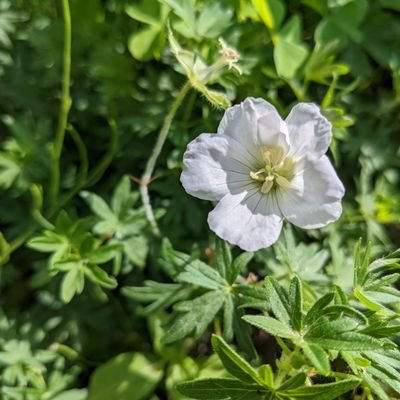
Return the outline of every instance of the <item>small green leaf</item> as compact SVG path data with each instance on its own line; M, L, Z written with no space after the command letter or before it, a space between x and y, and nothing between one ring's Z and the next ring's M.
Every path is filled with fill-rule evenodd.
M121 244L117 243L113 243L115 244L108 244L100 247L95 250L90 254L89 259L93 264L102 264L107 262L114 258L116 255L122 248Z
M337 382L325 384L320 384L309 386L305 386L294 389L289 390L284 393L291 398L289 399L314 400L330 400L337 399L341 395L346 393L355 388L361 381L357 379L347 379Z
M217 238L216 239L216 246L215 253L216 261L216 265L220 275L225 278L226 276L226 272L227 270L228 272L231 267L232 262L232 258L230 246L227 242L221 239Z
M119 182L114 191L111 202L111 208L113 212L116 216L121 217L125 212L126 214L127 209L131 208L137 196L132 196L131 189L131 179L125 175Z
M183 313L174 318L174 322L168 330L163 338L163 343L167 344L186 337L194 331L194 335L196 338L200 336L214 319L216 315L223 305L224 301L224 297L220 291L210 291L192 300L185 301L175 305L175 310Z
M149 249L149 244L147 239L143 236L134 236L123 240L124 253L133 264L142 268L145 266L147 256Z
M266 291L266 297L268 301L270 309L280 321L289 326L291 318L289 308L289 304L287 294L275 279L271 277L267 277L265 281Z
M285 7L283 2L279 0L252 0L252 3L257 12L268 29L272 30L277 29L280 25L284 17L285 13Z
M211 340L214 351L217 353L222 363L228 372L240 380L246 382L255 383L260 383L260 379L255 369L245 360L241 357L220 337L216 335L213 335Z
M219 273L206 264L199 260L195 260L186 266L184 272L182 272L175 278L179 282L184 282L200 286L205 288L212 289L217 289L226 287L227 283L219 274Z
M177 385L177 389L184 395L192 398L208 400L213 399L217 400L221 399L240 400L247 399L256 400L260 400L264 399L267 392L265 389L257 385L238 381L233 379L205 379L201 380L184 382Z
M328 306L328 304L332 301L334 297L334 293L328 293L316 301L308 312L304 320L305 325L310 325L323 315L323 309Z
M235 281L239 274L245 269L247 265L252 259L254 255L254 253L250 252L244 252L234 259L235 260L231 263L231 267L227 270L226 274L226 278L229 284L232 285Z
M243 317L245 321L275 336L292 339L296 337L296 333L287 325L274 318L263 316L259 316L247 315Z
M84 270L85 274L92 282L97 284L108 289L113 289L117 286L117 282L115 278L107 274L104 270L99 267L95 265L89 265L84 267Z
M78 266L68 271L64 276L61 286L61 298L64 303L69 303L72 299L76 293L78 294L82 293L84 286L84 275L82 270Z
M327 376L330 372L330 364L329 359L327 354L320 346L313 344L304 344L303 349L304 353L311 362L317 369L321 374Z
M304 373L300 373L292 377L287 380L279 387L278 391L283 393L288 390L297 388L303 385L306 379L306 374Z
M297 331L301 331L302 327L303 308L303 304L302 289L301 282L298 277L294 277L291 281L289 291L289 308L291 316L291 324L293 328Z
M110 208L104 200L99 196L97 194L86 191L81 191L80 194L82 198L86 201L92 211L98 216L103 219L108 220L112 220L112 221L116 220L116 217Z
M137 31L131 35L128 42L128 48L130 52L134 58L140 61L150 61L155 55L158 59L159 49L163 46L160 46L160 39L161 35L159 27L150 26Z
M234 334L234 318L235 308L234 299L230 292L226 292L224 300L223 313L223 335L225 339L229 342L231 342L233 338Z
M303 64L307 58L308 54L308 50L304 45L292 43L281 39L279 39L276 44L274 50L274 60L276 68L278 75L286 79L290 79L294 78L296 74L299 69Z
M108 400L112 399L125 400L143 400L148 398L161 380L164 372L163 366L163 362L157 359L153 356L142 353L122 353L97 368L91 377L90 383L88 400Z

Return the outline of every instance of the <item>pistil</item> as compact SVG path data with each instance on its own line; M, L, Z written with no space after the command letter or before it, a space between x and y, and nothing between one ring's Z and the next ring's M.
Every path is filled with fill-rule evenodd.
M292 158L288 157L285 157L285 152L283 148L279 146L265 146L262 150L263 160L266 166L256 171L251 171L250 174L251 179L261 183L260 191L264 194L269 193L274 187L275 182L279 188L286 189L290 188L290 182L294 175L295 164Z

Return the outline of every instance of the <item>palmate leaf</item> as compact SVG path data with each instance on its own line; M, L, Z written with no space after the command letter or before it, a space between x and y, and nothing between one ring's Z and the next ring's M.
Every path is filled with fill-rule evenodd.
M355 254L354 283L353 294L364 306L371 310L386 316L395 315L395 312L391 309L391 305L400 302L400 291L392 285L399 281L400 259L397 252L391 254L384 258L378 259L371 263L370 260L371 244L369 242L363 255L361 253L362 242L360 240L357 246Z
M342 353L343 358L348 364L354 373L362 379L363 379L365 385L369 387L373 393L374 393L384 400L389 400L391 398L385 389L385 385L389 387L396 392L400 392L400 387L399 383L400 379L400 353L398 349L382 349L378 350L365 351L361 354L363 358L362 362L359 361L360 353L348 351Z
M300 373L286 380L282 383L277 384L272 369L269 365L263 365L257 371L246 361L241 357L225 342L219 337L215 335L212 338L213 347L227 371L238 379L203 379L180 383L177 387L181 393L191 398L212 400L224 399L237 400L248 399L291 400L295 399L320 400L332 400L337 398L341 395L348 392L358 385L360 380L356 378L351 378L325 384L305 385L306 376L304 373Z
M252 306L258 302L259 291L257 287L249 285L239 285L235 283L240 273L252 258L252 253L244 253L233 260L231 253L230 245L222 241L217 241L214 261L215 269L193 256L174 250L169 241L164 240L161 251L161 264L168 274L177 282L182 283L182 287L191 288L187 293L197 294L199 287L209 292L202 291L200 295L189 300L176 303L174 307L174 319L164 339L166 344L183 338L195 331L195 337L200 336L217 315L221 312L223 323L223 334L225 339L231 341L235 335L246 353L254 355L254 348L250 336L250 329L239 320L243 311L239 311L239 307L243 307L243 301ZM174 298L160 293L160 299L153 299L154 305L158 304L162 307L170 303L169 299ZM135 288L125 288L126 293L131 297ZM165 303L161 302L161 298L165 299ZM146 309L155 309L150 306Z
M330 371L329 351L369 351L379 349L393 348L394 344L390 341L375 337L373 329L368 330L369 322L368 316L346 303L345 295L336 288L334 292L324 295L313 304L308 312L303 317L303 306L301 281L297 278L293 278L287 292L273 277L267 277L265 290L268 306L268 311L276 317L261 315L245 315L243 320L258 328L263 330L276 337L288 340L303 350L303 354L314 367L323 375L328 375ZM389 328L396 332L393 326L387 326L390 320L385 324L380 323L375 327L379 330Z

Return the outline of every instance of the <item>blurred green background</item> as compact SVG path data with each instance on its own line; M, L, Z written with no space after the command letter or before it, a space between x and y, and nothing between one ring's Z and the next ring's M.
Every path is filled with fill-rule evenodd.
M64 13L66 0L0 0L0 194L1 198L0 275L0 374L1 394L3 399L34 399L73 400L88 399L181 399L173 385L180 380L201 376L203 370L217 374L220 368L211 352L208 338L181 340L167 347L159 343L165 326L174 316L171 305L191 297L190 287L173 287L174 248L202 259L211 259L215 241L207 228L206 216L212 205L187 195L179 183L183 153L188 142L202 132L214 132L224 112L198 91L191 89L176 115L149 187L151 199L164 241L152 236L141 204L137 182L143 172L166 114L187 79L168 43L168 27L181 47L211 64L219 58L219 37L239 51L241 73L227 68L215 74L206 86L234 104L249 96L264 98L275 105L283 117L297 101L315 101L333 125L333 141L330 155L345 186L344 213L337 223L319 232L287 231L288 236L304 242L291 262L284 260L285 251L269 249L256 254L256 263L248 270L262 277L268 272L286 280L293 271L318 287L334 282L347 289L352 272L349 259L359 236L372 242L374 255L400 247L400 4L399 0L153 0L132 1L112 0L70 0L72 50L69 58L65 48L66 34ZM317 267L310 271L298 260L318 257ZM68 98L63 82L70 86L71 107L60 111L60 104ZM309 244L316 239L322 245Z

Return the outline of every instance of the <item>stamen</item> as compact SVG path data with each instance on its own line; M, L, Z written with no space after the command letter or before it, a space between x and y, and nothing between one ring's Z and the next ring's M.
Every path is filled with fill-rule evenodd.
M279 175L279 176L276 177L276 183L281 187L285 189L288 189L290 186L290 182L284 177Z
M265 164L265 167L260 169L257 171L251 171L250 174L251 179L262 183L260 190L263 194L268 194L274 187L274 183L278 187L284 189L290 188L290 181L294 178L295 163L291 157L285 157L285 150L279 146L262 146L262 153Z
M273 180L266 180L261 187L261 189L260 189L263 194L265 194L267 193L272 189L274 182Z

